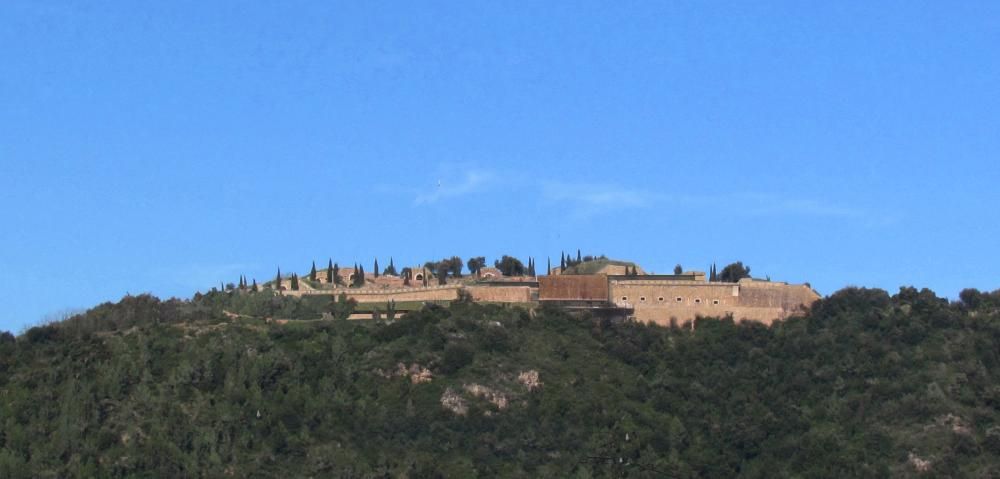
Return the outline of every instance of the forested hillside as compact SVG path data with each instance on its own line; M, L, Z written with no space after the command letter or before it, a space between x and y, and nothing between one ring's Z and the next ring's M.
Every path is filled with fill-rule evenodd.
M905 288L893 297L880 290L847 288L821 301L805 316L767 327L721 319L700 319L692 328L666 328L571 317L562 312L459 303L448 308L430 307L395 321L313 321L326 306L263 293L213 293L185 301L139 296L100 306L68 320L0 338L0 477L582 477L998 477L1000 466L1000 294L965 291L960 302L949 303L930 292ZM284 325L263 318L292 319Z

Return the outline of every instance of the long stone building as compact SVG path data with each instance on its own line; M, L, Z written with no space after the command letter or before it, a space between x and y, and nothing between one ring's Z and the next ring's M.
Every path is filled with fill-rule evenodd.
M459 298L463 289L473 301L530 305L547 304L578 311L590 310L596 313L663 325L686 323L700 317L731 317L737 321L748 320L769 324L802 312L820 297L810 286L746 278L734 283L707 281L703 272L690 272L676 275L620 274L606 266L594 274L557 274L535 277L503 277L498 270L490 269L489 274L441 286L435 285L423 286L421 281L412 281L408 287L396 276L383 276L369 280L365 288L349 288L330 285L317 289L305 286L301 291L283 291L283 295L345 295L361 304L385 304L390 301L401 302L453 301ZM347 268L339 270L344 283L348 282L353 271Z
M807 285L792 285L781 282L763 281L746 278L734 283L706 282L703 273L689 273L678 275L644 275L634 276L612 275L570 275L539 278L539 302L578 309L595 308L616 308L637 321L667 325L674 321L680 324L701 317L717 317L730 316L737 320L750 320L769 324L801 312L821 297Z

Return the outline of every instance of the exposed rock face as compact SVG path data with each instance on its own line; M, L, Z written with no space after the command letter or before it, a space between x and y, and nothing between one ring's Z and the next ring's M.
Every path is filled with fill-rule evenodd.
M466 400L459 394L449 387L445 391L442 395L440 401L443 407L449 410L453 413L457 415L465 416L468 411L468 406Z
M539 373L535 370L531 370L527 371L521 372L518 376L517 380L527 388L529 392L534 391L542 387L542 383L539 378Z
M502 410L507 408L509 404L509 399L506 395L499 391L485 386L473 383L464 386L464 390L473 396L485 399L496 406L497 408Z
M910 451L908 458L908 463L913 466L916 471L921 473L930 471L932 465L931 461L923 459L911 452Z
M431 382L433 378L432 372L428 369L416 363L411 364L408 368L404 363L398 363L396 369L388 371L378 370L378 372L381 376L386 378L399 377L408 377L413 384L417 384Z

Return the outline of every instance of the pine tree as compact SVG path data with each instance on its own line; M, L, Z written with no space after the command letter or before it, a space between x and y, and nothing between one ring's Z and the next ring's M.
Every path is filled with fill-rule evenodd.
M373 276L374 278L378 278L379 274L379 269L378 262L377 258L374 259Z
M309 275L309 280L312 281L316 281L316 275L317 273L316 268L315 261L313 261Z
M280 267L279 267L277 272L275 284L276 284L275 289L279 291L282 289L282 281L281 276Z
M327 283L332 283L334 280L334 272L332 259L329 259L327 270Z
M290 283L291 289L291 290L295 291L299 290L299 286L297 274L293 272Z

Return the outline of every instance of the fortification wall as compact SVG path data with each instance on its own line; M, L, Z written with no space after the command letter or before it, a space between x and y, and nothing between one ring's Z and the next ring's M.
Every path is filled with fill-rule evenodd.
M349 298L361 303L384 303L391 300L398 301L432 301L443 300L448 301L457 299L460 285L429 286L428 287L389 289L360 289L340 288L333 290L295 291L284 291L283 294L293 296L324 294L336 297L343 293Z
M556 276L538 276L539 286L539 299L544 301L548 300L553 301L567 300L574 301L608 301L608 277L604 275L560 275Z
M531 301L531 292L532 288L528 286L470 286L466 288L471 294L474 301L513 303L525 303Z
M736 320L750 320L770 324L774 321L784 319L800 310L801 306L807 306L820 297L806 286L790 285L782 283L752 282L730 283L709 283L686 281L627 279L610 281L611 299L615 304L633 306L636 320L666 325L673 319L680 323L693 320L698 316L707 317L731 315Z

